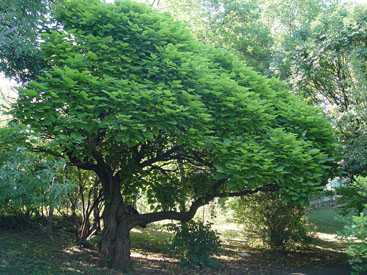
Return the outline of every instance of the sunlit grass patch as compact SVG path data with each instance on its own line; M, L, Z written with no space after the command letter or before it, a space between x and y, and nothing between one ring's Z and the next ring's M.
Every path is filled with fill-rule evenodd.
M53 239L46 238L46 232L33 230L27 231L0 231L0 274L103 274L123 274L121 272L99 267L97 247L98 236L88 241L91 246L81 247L75 245L74 234L70 227L56 225ZM260 245L254 245L255 238L249 238L249 232L244 231L242 226L235 224L219 224L214 228L221 234L222 244L221 255L214 257L221 262L223 267L218 273L223 274L266 274L270 272L295 269L299 267L319 267L346 264L345 245L344 241L337 239L335 234L320 232L316 234L314 242L310 248L291 251L272 250ZM213 274L213 270L185 269L180 267L178 260L171 258L166 251L166 243L173 235L159 225L150 225L146 228L134 228L131 233L131 253L133 264L133 274ZM251 255L245 258L241 257L238 253L247 253Z
M308 212L307 215L311 223L313 223L317 228L317 232L332 234L336 234L338 231L342 231L345 225L345 222L341 221L338 217L337 209L333 207L329 206L322 206Z

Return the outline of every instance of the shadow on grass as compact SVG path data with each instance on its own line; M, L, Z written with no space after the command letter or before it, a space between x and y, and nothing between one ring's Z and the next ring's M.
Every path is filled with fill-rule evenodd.
M344 252L345 244L336 242L332 237L328 238L323 235L318 236L315 240L313 245L306 249L290 251L273 250L253 246L245 240L240 240L241 231L231 230L230 234L234 239L224 239L221 256L215 257L222 263L221 271L190 269L182 269L177 260L170 258L165 252L165 243L173 234L157 230L153 226L145 229L137 228L131 233L133 268L133 274L241 274L284 274L284 271L290 271L305 267L326 267L346 264L347 257ZM55 233L55 238L48 239L43 231L0 231L0 274L114 274L121 274L123 273L98 267L98 256L95 245L92 249L81 248L74 245L72 233L61 226ZM250 257L243 258L239 256L238 252L250 253Z

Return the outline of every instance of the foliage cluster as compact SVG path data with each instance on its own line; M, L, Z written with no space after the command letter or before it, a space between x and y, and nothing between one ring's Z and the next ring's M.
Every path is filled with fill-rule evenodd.
M199 40L219 48L224 48L232 52L248 65L258 72L267 73L269 69L269 65L271 58L271 48L274 43L269 27L262 20L261 15L262 11L257 0L241 1L222 0L218 1L195 0L176 1L172 0L164 2L157 7L160 10L168 11L176 18L187 23L194 36Z
M228 202L229 209L233 210L232 217L235 221L243 226L245 231L257 233L265 244L272 248L285 248L289 249L294 248L298 245L303 245L310 242L309 234L311 228L304 214L304 208L293 201L286 202L282 197L277 194L260 193L260 192L258 193L232 200Z
M65 166L65 161L56 160L48 158L29 152L23 148L19 147L10 150L2 150L0 157L0 165L1 169L0 176L0 208L3 214L26 214L30 216L34 214L39 216L39 210L41 206L50 206L55 207L59 206L66 197L70 191L74 189L75 185L69 183L63 175L62 171Z
M37 137L36 143L31 138L23 140L34 150L67 159L68 164L97 175L104 205L104 228L100 245L101 264L123 269L129 265L129 231L135 226L165 219L190 220L199 207L216 197L246 195L260 190L271 192L277 191L287 201L298 201L302 205L306 205L311 192L325 182L334 164L336 142L331 126L319 111L291 95L280 81L260 76L229 53L195 41L184 27L166 14L159 14L143 5L127 1L116 1L113 5L99 1L73 0L62 2L55 10L56 24L43 25L40 49L45 66L36 79L19 88L19 97L12 110L14 120L12 125L29 125L28 135ZM146 192L152 212L141 215L129 211L129 206L134 204L138 192Z
M180 265L192 268L198 266L202 268L208 267L215 268L219 268L220 264L215 258L209 257L212 255L219 255L221 243L219 236L211 227L211 223L205 224L200 221L196 221L192 220L178 225L176 224L169 224L167 229L175 234L171 239L167 246L167 250L170 255L176 258L180 259Z
M342 188L344 204L346 203L345 209L343 214L345 215L344 220L348 222L341 235L351 241L347 252L351 257L350 263L357 274L365 274L367 271L367 199L367 177L362 177L360 176L355 178L355 180L348 187Z
M345 205L341 210L342 214L347 214L351 210L356 210L358 214L362 212L365 207L367 203L367 177L357 176L354 180L348 183L343 187L338 188L337 191L343 196L339 199L339 203Z
M19 82L25 82L35 78L36 76L44 66L42 54L39 48L39 35L42 29L42 25L49 23L48 20L52 18L52 14L55 3L59 0L40 0L36 1L10 0L2 0L0 3L0 44L1 48L0 53L0 71L4 72L7 77L14 79Z
M52 228L52 218L54 210L60 214L67 215L71 214L76 232L76 238L79 242L95 233L100 229L100 218L102 205L101 200L101 193L96 184L95 175L88 171L81 171L67 165L67 160L36 152L30 148L30 144L41 144L37 137L27 140L27 128L17 131L20 127L10 130L5 128L0 131L2 138L0 142L0 213L8 222L8 228L21 228L29 224L28 219L32 220L47 215L50 219L49 223ZM78 216L83 216L80 220Z
M366 215L367 211L365 211L359 215L351 217L350 224L346 226L343 233L345 237L352 238L355 240L349 246L347 252L351 257L350 263L352 267L356 272L356 274L365 274L367 271L367 217Z

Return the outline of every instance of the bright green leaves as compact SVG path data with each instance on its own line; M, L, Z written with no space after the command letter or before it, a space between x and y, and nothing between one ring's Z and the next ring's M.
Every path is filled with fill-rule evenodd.
M110 5L97 1L78 1L64 2L64 7L58 10L58 17L65 30L51 29L44 33L41 50L50 66L40 77L22 90L13 114L20 122L30 126L41 135L50 149L67 154L75 164L86 161L92 164L104 162L116 175L120 175L125 198L129 197L141 190L146 191L148 198L154 209L174 209L179 203L213 193L213 187L218 180L225 182L220 191L236 191L255 188L264 184L277 183L282 187L282 192L293 200L304 199L304 195L311 189L312 183L320 183L323 172L333 160L334 141L330 126L317 112L290 95L279 82L263 78L224 51L215 49L193 40L179 23L175 23L164 14L156 13L142 5L126 1Z
M28 89L18 89L19 92L23 92L24 93L28 96L30 97L34 97L37 96L38 93L34 90Z

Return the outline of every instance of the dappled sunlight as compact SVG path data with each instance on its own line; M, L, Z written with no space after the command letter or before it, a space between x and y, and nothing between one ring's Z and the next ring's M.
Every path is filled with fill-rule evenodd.
M343 253L347 250L347 245L346 241L341 238L336 234L332 234L319 232L316 232L312 242L312 245L316 248L314 249L319 249L325 251L330 251L338 253Z
M338 242L340 240L337 236L337 234L331 234L319 232L318 231L315 235L320 238L324 240L333 241Z
M131 231L131 232L136 233L143 233L143 231L137 228L133 228Z
M66 270L64 271L76 272L78 271L74 268L72 267L68 267L64 269Z
M148 253L144 251L140 251L134 250L133 252L132 250L131 257L134 258L140 258L151 261L164 261L173 263L177 263L179 261L176 259L168 257L163 254L157 253Z
M72 246L65 248L61 251L67 254L72 255L77 254L82 252L82 250L76 246Z
M223 224L213 225L214 230L215 229L218 230L241 230L241 226L237 224L233 223L221 223Z

